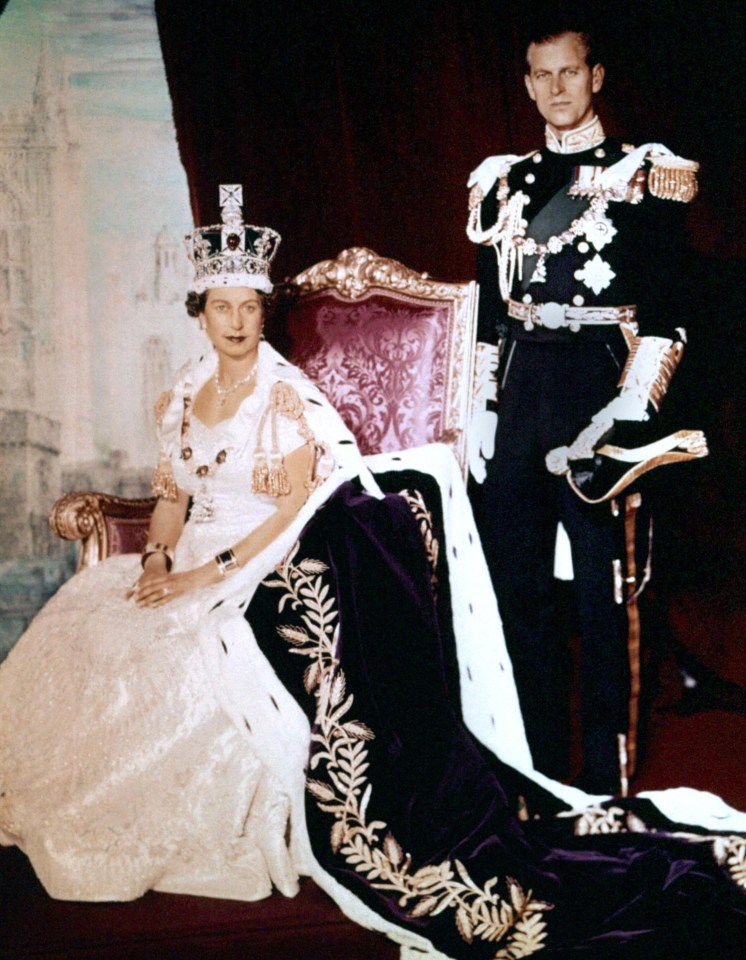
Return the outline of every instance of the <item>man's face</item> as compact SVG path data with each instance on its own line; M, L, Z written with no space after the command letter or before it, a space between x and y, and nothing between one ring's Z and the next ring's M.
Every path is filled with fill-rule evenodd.
M584 46L576 34L568 33L551 42L530 45L527 54L529 70L525 77L527 91L550 128L556 133L572 130L580 126L592 117L594 113L592 98L603 86L604 68L598 63L591 70L586 63Z

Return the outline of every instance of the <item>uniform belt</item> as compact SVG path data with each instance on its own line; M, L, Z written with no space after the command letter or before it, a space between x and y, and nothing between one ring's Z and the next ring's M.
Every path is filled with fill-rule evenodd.
M554 302L538 304L526 304L508 298L507 304L509 317L522 322L528 331L537 326L553 330L567 328L576 333L583 325L608 325L634 322L637 311L636 305L608 307L580 307Z

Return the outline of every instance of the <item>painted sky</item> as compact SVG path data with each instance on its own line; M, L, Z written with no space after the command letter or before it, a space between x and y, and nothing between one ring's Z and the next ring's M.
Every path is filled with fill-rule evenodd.
M83 233L75 241L83 243L87 277L87 308L80 311L79 322L88 324L88 340L93 346L90 360L95 438L99 450L125 449L132 466L152 462L152 442L134 421L131 410L143 401L129 387L141 383L144 345L151 336L164 342L173 371L204 345L198 326L186 316L181 299L166 306L153 304L154 242L164 227L177 242L192 226L186 175L180 161L152 0L10 0L0 16L0 112L31 107L39 63L45 49L54 80L64 86L73 105L73 123L79 132L85 196ZM113 289L119 290L117 314L107 313L107 295ZM188 286L190 271L184 254L183 290Z
M181 231L191 223L185 174L178 159L169 98L158 38L152 0L10 0L0 19L0 109L29 106L43 41L48 40L57 69L67 74L79 116L86 157L86 173L90 183L89 231L94 234L114 232L120 235L142 236L145 215L154 233L165 224Z

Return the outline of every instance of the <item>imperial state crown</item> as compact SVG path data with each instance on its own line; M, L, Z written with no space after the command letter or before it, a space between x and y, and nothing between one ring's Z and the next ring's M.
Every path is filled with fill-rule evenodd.
M195 275L192 289L199 294L209 288L246 286L269 293L273 288L269 273L270 266L282 238L273 228L244 224L242 215L243 193L241 185L232 184L219 186L219 195L222 220L221 224L197 228L185 237L187 254L194 267Z

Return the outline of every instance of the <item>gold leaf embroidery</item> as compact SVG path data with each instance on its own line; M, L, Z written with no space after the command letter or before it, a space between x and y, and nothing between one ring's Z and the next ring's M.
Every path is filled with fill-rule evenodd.
M731 875L735 883L740 887L746 890L746 838L738 836L728 837L727 850L727 864Z
M456 912L456 925L460 935L469 944L473 943L474 930L469 911L461 905Z
M278 631L283 638L284 639L297 646L301 646L310 641L308 633L301 628L289 626L279 627Z
M433 532L433 525L432 513L428 510L421 492L417 490L402 489L399 493L407 502L418 523L432 572L431 577L431 583L434 593L437 583L437 578L436 574L439 550L439 543Z
M425 916L433 913L438 904L437 898L432 897L422 899L414 906L410 912L410 916L414 918Z
M281 611L288 602L300 615L306 629L284 625L277 632L292 646L289 652L310 657L313 662L304 675L307 691L316 695L317 707L312 741L315 748L310 765L313 770L323 763L330 782L309 778L306 786L321 810L335 817L330 833L331 851L340 855L375 888L397 893L400 907L408 908L411 918L433 916L453 908L456 928L468 944L476 937L488 942L503 943L494 955L495 960L517 960L542 950L547 928L544 916L554 905L536 899L511 877L504 880L509 900L497 894L498 878L493 876L480 888L459 860L428 864L412 871L412 861L383 821L368 819L367 809L374 789L366 776L369 766L367 742L375 738L375 733L359 720L345 719L355 700L347 689L346 678L334 654L338 630L335 601L322 577L328 568L320 561L306 560L294 565L298 543L276 570L276 579L265 581L268 586L284 588L277 608Z
M391 833L388 833L384 839L383 848L385 856L396 866L403 862L404 858L403 851L398 843Z
M333 825L331 830L330 843L331 849L335 854L339 852L344 836L344 823L338 819Z
M649 826L639 817L631 811L625 811L616 805L607 808L592 806L582 810L575 809L558 813L557 818L576 818L574 833L579 836L618 833L656 833L655 828ZM746 837L738 835L722 836L703 835L686 832L676 832L672 836L694 843L711 843L714 862L722 867L726 866L733 881L746 891Z
M335 799L334 791L324 782L309 779L306 784L309 791L318 799L327 802L329 802Z
M605 808L598 806L591 806L582 810L572 810L558 814L558 818L571 817L577 817L573 833L578 836L621 833L627 832L624 820L624 810L616 806Z

